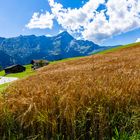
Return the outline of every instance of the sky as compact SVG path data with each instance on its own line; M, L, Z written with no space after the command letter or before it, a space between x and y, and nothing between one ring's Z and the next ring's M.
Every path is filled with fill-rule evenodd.
M63 31L67 31L77 39L89 40L101 45L121 45L140 41L140 0L0 0L0 37L13 37L21 35L33 35L41 36L39 35L53 36L58 34Z

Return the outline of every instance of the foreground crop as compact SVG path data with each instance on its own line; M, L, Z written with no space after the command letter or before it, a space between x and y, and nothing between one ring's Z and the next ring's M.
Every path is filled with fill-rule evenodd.
M63 62L46 67L41 69L37 74L22 80L18 81L12 85L4 92L0 102L0 138L7 139L59 139L67 140L68 139L74 140L78 139L82 140L86 139L87 140L93 139L98 140L108 139L125 140L138 140L140 136L140 62L140 46L138 45L133 47L125 49L115 52L102 55L96 55L67 62Z

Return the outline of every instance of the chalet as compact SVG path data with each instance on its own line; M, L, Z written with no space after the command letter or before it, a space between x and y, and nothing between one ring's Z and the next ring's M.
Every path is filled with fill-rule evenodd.
M16 73L23 72L27 69L23 66L21 65L16 64L18 65L13 65L4 69L5 70L5 74Z
M32 69L34 69L34 70L48 65L49 63L49 61L45 60L32 60L31 62L32 66L33 64Z

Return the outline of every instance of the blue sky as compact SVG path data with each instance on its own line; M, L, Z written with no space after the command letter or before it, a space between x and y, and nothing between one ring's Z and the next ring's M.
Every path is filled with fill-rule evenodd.
M90 40L96 43L104 45L108 45L127 44L139 40L140 36L140 4L139 0L120 0L118 3L118 0L58 0L26 0L0 0L0 37L13 37L21 35L29 35L33 34L38 35L55 35L64 30L66 30L75 37L77 38Z

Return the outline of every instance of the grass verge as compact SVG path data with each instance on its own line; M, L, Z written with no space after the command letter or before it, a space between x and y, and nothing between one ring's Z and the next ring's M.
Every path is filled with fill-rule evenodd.
M3 71L0 72L0 76L11 77L15 77L20 79L25 78L34 74L36 72L31 69L31 65L25 65L26 69L26 71L24 72L12 74L9 74L5 76L5 72ZM0 92L1 92L10 84L8 83L0 85Z

